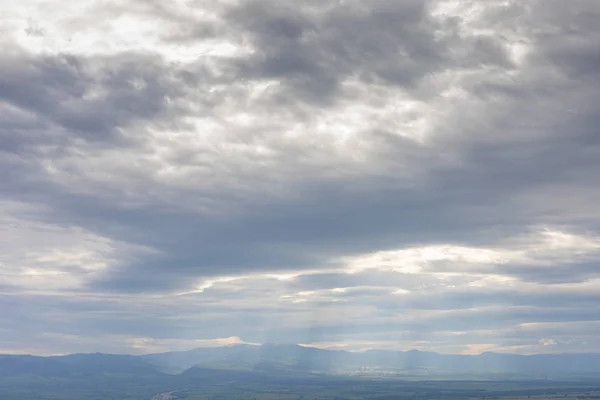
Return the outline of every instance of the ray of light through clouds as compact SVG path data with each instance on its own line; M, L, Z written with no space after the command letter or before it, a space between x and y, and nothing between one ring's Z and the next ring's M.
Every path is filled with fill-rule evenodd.
M356 350L372 348L422 349L453 353L493 351L526 353L600 351L600 185L600 27L600 4L595 0L359 0L247 1L143 0L66 2L29 0L18 2L0 1L0 166L0 352L48 354L95 351L137 353L240 343L291 342L312 346Z

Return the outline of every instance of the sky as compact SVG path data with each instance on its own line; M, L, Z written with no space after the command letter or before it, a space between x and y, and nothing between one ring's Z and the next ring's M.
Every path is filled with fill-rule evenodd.
M0 11L0 353L61 354L77 352L144 353L243 343L295 343L333 349L414 349L471 355L487 351L527 354L600 351L600 106L600 3L596 0L127 0L113 1L1 0Z

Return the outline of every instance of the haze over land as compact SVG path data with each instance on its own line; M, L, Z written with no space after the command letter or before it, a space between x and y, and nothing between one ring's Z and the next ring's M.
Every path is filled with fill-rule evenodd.
M150 378L159 379L174 376L210 382L213 377L234 381L256 378L260 380L266 374L276 379L299 378L311 379L340 377L377 380L384 378L416 380L461 380L518 381L553 380L555 384L570 382L586 382L596 385L600 369L600 354L569 354L517 355L490 353L479 355L445 355L433 352L372 350L361 352L350 352L342 350L327 350L288 344L266 344L261 346L245 345L236 345L212 348L199 348L186 351L160 353L136 356L103 354L99 353L43 357L20 355L0 355L0 387L14 385L15 381L46 383L60 382L66 379L70 382L91 383L96 379L119 380Z
M596 0L380 0L224 1L167 0L0 1L0 332L0 353L45 355L95 352L140 354L247 343L297 343L331 349L421 350L455 354L504 353L600 353L600 133L600 3Z
M292 345L268 344L260 346L241 345L138 356L99 354L80 354L47 357L0 355L0 398L27 400L76 400L91 399L150 400L216 400L220 399L241 400L427 400L478 400L491 399L514 400L526 398L530 400L590 400L600 398L600 389L597 378L600 371L600 354L562 355L551 354L530 356L487 353L478 356L462 355L442 355L430 352L411 351L407 352L383 351L350 352L317 349Z

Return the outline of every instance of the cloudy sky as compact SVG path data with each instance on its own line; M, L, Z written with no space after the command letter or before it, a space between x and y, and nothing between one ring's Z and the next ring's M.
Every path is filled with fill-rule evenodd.
M417 349L469 354L491 351L525 353L600 351L600 96L600 3L596 0L125 0L115 1L2 0L0 12L0 352L44 354L96 352L140 353L236 343L280 342L349 349Z

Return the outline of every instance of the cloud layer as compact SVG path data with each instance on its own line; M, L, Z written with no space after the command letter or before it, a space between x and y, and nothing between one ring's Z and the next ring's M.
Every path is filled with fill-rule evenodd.
M364 348L412 348L467 353L486 351L537 352L600 351L596 333L600 322L600 190L596 182L600 169L600 50L599 7L595 0L557 0L499 1L392 0L270 1L127 1L116 4L91 0L69 5L31 0L15 6L0 2L0 33L0 150L0 351L47 354L80 351L144 352L228 343L297 342L327 347Z

